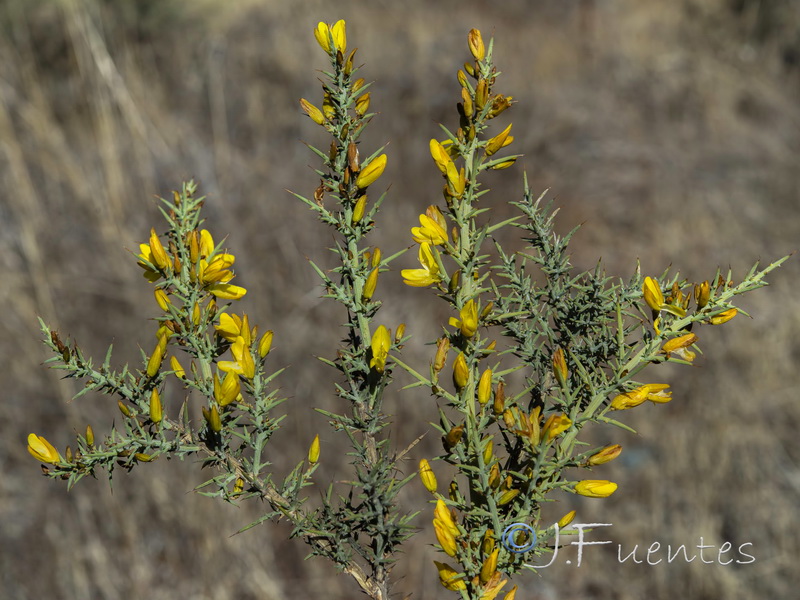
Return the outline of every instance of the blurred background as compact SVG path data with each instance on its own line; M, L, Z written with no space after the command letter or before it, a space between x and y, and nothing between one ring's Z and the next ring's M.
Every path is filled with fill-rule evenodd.
M321 300L319 284L305 257L329 265L331 235L287 189L310 195L317 184L311 168L318 163L302 142L328 147L323 131L298 110L300 96L320 105L318 73L327 64L311 33L317 21L347 20L349 47L358 47L378 114L364 140L362 155L387 142L390 161L381 183L392 184L375 238L387 255L410 244L409 229L427 205L440 200L441 180L426 148L440 121L453 127L459 90L454 71L469 57L465 35L472 26L495 38L495 59L503 73L498 89L519 101L502 119L514 122L515 150L526 155L517 167L488 176L497 217L510 213L503 203L521 197L523 167L535 192L549 187L560 210L559 231L584 223L573 244L573 262L583 270L602 257L608 274L627 278L641 259L643 273L657 275L670 263L691 281L710 280L719 264L740 280L755 260L770 262L798 248L800 173L800 6L796 0L556 0L357 2L250 0L5 0L0 3L0 284L0 387L3 391L0 447L0 587L3 599L212 599L355 598L360 592L321 559L303 560L307 549L282 525L267 525L230 537L260 514L257 504L232 507L189 491L206 478L195 463L162 460L107 480L85 480L73 489L45 479L26 449L26 434L35 430L63 449L90 422L99 437L118 414L114 401L94 395L69 402L81 386L39 366L48 356L38 334L37 314L100 360L112 341L118 367L152 345L153 296L131 254L152 228L164 230L154 199L196 177L207 200L208 228L237 255L237 282L250 292L237 306L263 329L275 330L272 365L290 367L280 379L289 415L271 450L280 477L303 456L315 433L321 432L325 480L347 477L346 448L312 407L343 411L332 394L332 372L312 357L334 355L343 316L336 305ZM795 257L769 278L772 286L745 297L740 304L753 315L702 333L703 354L693 367L648 372L647 378L672 384L673 403L642 407L623 416L640 434L594 429L594 441L625 446L621 459L594 472L621 485L607 500L563 498L545 512L555 520L574 507L581 522L613 523L596 538L615 543L586 549L581 566L560 564L519 580L518 599L791 599L800 585L798 519L800 492L799 260ZM380 282L381 322L393 328L403 321L414 338L404 357L413 364L427 364L442 315L432 294L402 286L398 271L416 260L410 252ZM436 579L427 495L416 481L401 496L424 530L404 551L394 571L396 597L429 600L450 597ZM639 545L638 559L654 541L674 546L745 544L755 563L720 565L714 549L701 560L651 566L618 561ZM396 389L387 398L393 444L401 449L428 429L436 410L427 394ZM411 453L406 472L440 447L430 434Z

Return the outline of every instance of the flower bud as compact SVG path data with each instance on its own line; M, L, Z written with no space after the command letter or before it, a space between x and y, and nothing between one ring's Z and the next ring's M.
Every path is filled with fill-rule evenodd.
M564 352L562 348L559 347L555 352L552 358L552 365L553 373L560 386L564 389L568 375L568 370Z
M355 225L361 221L365 213L367 199L367 195L362 195L357 201L353 209L352 219L352 223Z
M401 323L397 328L395 333L394 340L394 344L399 344L403 339L405 331L405 323Z
M475 92L475 104L478 110L478 111L482 111L484 108L488 99L488 86L487 82L484 78L480 78L478 81Z
M455 427L454 427L449 431L445 437L445 447L448 452L452 450L460 441L463 435L464 429L464 425L460 425Z
M149 242L150 250L156 267L162 270L166 270L171 264L166 252L161 242L154 229L152 227Z
M154 388L151 394L149 404L149 416L151 421L156 424L161 422L163 417L163 411L158 390Z
M93 446L95 440L93 430L91 426L92 425L87 425L85 436L86 442L89 447Z
M576 483L574 490L577 494L588 497L597 498L603 498L612 495L617 489L617 484L606 480L584 480Z
M487 557L483 564L480 573L480 581L485 584L492 578L497 569L497 563L500 550L501 549L497 548Z
M124 416L129 418L133 416L129 408L120 400L118 400L118 407L120 411L123 415Z
M456 389L460 391L465 388L469 380L470 372L463 353L460 353L454 362L453 369L453 379Z
M738 309L734 308L731 308L720 313L710 319L710 323L713 325L717 325L722 324L730 320L738 314Z
M621 445L618 444L607 446L589 458L586 465L594 466L606 463L611 461L618 457L622 449Z
M273 331L269 330L261 337L258 347L258 352L260 357L264 359L270 351L273 339Z
M485 48L480 31L476 29L470 29L468 36L468 45L471 53L476 61L482 61L485 56Z
M185 371L175 356L170 356L170 363L171 369L175 372L175 376L181 379L186 379Z
M493 406L493 411L496 417L503 414L505 409L505 395L504 390L505 386L504 382L501 381L497 384Z
M372 297L375 291L377 284L379 272L379 268L374 268L370 273L365 283L362 294L362 302L368 302Z
M373 183L381 176L385 169L388 159L386 154L381 154L381 155L372 160L367 166L362 169L356 181L356 186L360 189L364 189Z
M419 465L419 472L420 478L425 488L431 493L435 493L437 489L437 482L436 477L427 459L421 459Z
M31 433L27 439L28 443L27 448L30 454L39 461L44 463L55 464L61 461L61 457L53 445L42 436Z
M457 547L455 538L452 532L437 518L434 518L433 524L437 540L445 553L452 557L456 556L456 551Z
M299 102L300 102L301 108L314 122L320 125L324 125L325 121L325 117L322 111L302 97Z
M497 502L498 506L502 506L510 502L520 494L520 489L509 489L504 492L500 497Z
M574 509L563 516L557 523L559 528L563 528L570 524L574 520L576 513Z
M219 412L215 404L209 409L206 407L202 407L202 413L207 423L210 430L214 432L219 433L222 427Z
M492 391L492 378L493 374L492 370L487 368L482 374L479 381L477 398L480 405L482 406L486 404L491 397Z
M460 573L447 564L434 561L438 571L440 582L445 588L451 591L460 591L466 589L466 583L463 577L460 577Z
M356 101L355 105L355 109L356 113L359 117L363 117L367 112L369 108L370 102L370 93L368 92L359 97Z
M707 280L702 283L694 285L694 296L698 309L702 309L708 304L710 297L710 286Z
M309 449L308 454L308 460L311 465L317 464L320 456L320 444L319 435L316 435Z
M449 339L446 337L441 337L437 343L437 350L434 358L433 367L434 372L437 373L441 371L445 364L450 345Z
M151 455L139 452L138 452L134 454L134 457L137 461L142 462L152 462L154 459Z
M156 288L154 292L155 299L160 308L164 311L167 311L170 304L169 298L162 288Z

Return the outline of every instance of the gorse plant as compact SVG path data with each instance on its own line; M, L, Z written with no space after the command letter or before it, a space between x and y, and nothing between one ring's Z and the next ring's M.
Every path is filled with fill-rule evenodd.
M444 558L436 564L441 585L468 600L515 599L517 587L508 587L508 577L530 567L531 558L555 551L556 533L574 519L574 511L549 527L541 523L541 507L559 490L599 499L615 493L616 483L592 476L575 479L567 469L593 469L620 456L620 444L595 447L580 439L585 425L598 422L630 430L616 415L649 401L657 404L671 401L668 385L641 378L646 366L666 362L692 364L702 326L724 324L742 311L731 304L735 296L765 285L764 277L787 257L759 270L756 264L739 284L721 272L695 285L667 273L643 278L638 268L628 282L607 277L600 266L589 272L575 272L566 253L571 234L559 238L554 232L552 207L525 187L515 217L498 223L489 222L484 173L511 167L518 157L504 150L514 141L510 124L494 135L487 133L492 120L505 116L514 100L498 91L492 49L473 28L467 38L472 58L456 76L461 86L457 128L430 142L430 153L444 180L443 205L429 205L411 231L420 265L400 273L408 286L433 289L453 314L437 339L431 364L421 369L400 359L405 326L381 321L374 293L399 253L388 256L365 239L375 226L384 195L371 192L388 163L382 148L362 152L360 136L371 120L369 88L348 49L344 22L320 23L313 33L330 60L330 70L323 73L321 108L302 98L301 109L331 137L329 151L309 147L320 158L319 184L311 199L295 193L335 234L336 267L328 273L312 262L328 297L344 307L346 333L332 360L322 359L337 372L334 391L348 408L341 414L320 410L351 445L352 471L346 494L329 484L317 509L306 506L302 488L310 487L322 454L318 435L291 472L280 481L271 472L267 444L285 417L274 381L281 371L271 366L272 331L262 332L231 304L247 292L232 283L235 257L204 226L195 183L188 183L160 208L167 225L164 234L153 231L135 259L152 285L159 312L152 350L137 369L111 367L111 347L99 366L42 322L45 342L54 353L47 363L86 383L76 398L93 389L115 399L124 418L100 438L90 427L62 454L41 435L29 434L27 447L49 477L66 479L70 486L105 467L110 477L117 466L128 470L159 458L199 455L215 474L197 490L230 502L259 498L268 509L244 530L271 519L286 519L315 555L325 557L353 577L368 597L386 600L390 592L390 569L403 542L413 535L412 515L397 504L398 492L415 474L402 475L401 460L410 451L391 447L383 401L395 367L400 367L439 401L441 454L419 460L420 481L433 497L433 531ZM528 248L511 254L502 248L500 232L518 232ZM525 540L525 531L504 537L507 525L526 522L537 537ZM454 474L444 487L436 481L441 462ZM523 554L508 545L526 546Z

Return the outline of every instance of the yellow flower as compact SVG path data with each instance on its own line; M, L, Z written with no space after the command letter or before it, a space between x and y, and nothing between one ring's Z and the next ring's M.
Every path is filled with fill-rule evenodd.
M230 349L235 361L218 361L218 368L227 373L231 372L235 374L240 374L249 379L253 378L255 374L255 365L254 360L250 352L249 343L250 335L248 331L247 336L248 340L242 335L236 337Z
M698 338L696 334L689 333L667 341L662 347L662 351L667 354L671 353L690 346L697 342Z
M55 464L61 462L61 458L58 452L44 437L31 433L28 437L28 444L27 448L31 455L38 460L44 463Z
M360 189L366 188L377 180L381 176L385 169L388 158L386 154L382 154L374 159L364 168L360 172L356 181L356 186Z
M331 48L330 31L330 25L320 21L314 31L314 36L319 44L326 53L330 53Z
M235 314L222 313L220 316L220 324L214 326L218 334L223 338L233 343L240 335L242 331L242 318Z
M344 20L340 20L333 24L330 28L334 43L335 48L340 52L344 53L346 49L346 24Z
M375 267L368 276L363 289L362 294L362 302L366 302L371 299L376 289L379 273L379 268Z
M576 483L574 490L577 494L588 497L597 498L604 498L609 496L615 492L617 488L617 484L606 480L584 480Z
M480 581L485 584L492 578L497 569L497 563L500 549L496 548L486 559L483 564L480 573Z
M502 148L510 144L514 138L509 135L512 127L510 123L502 132L488 141L485 150L486 155L490 156L494 154Z
M437 540L445 553L452 557L456 556L456 543L455 538L452 533L439 519L435 518L433 524Z
M430 206L424 215L419 215L420 227L413 227L411 231L414 241L421 244L427 242L434 245L440 245L448 242L448 235L445 228L446 224L443 216L440 210L434 206Z
M139 261L137 263L144 271L143 275L149 282L154 283L161 278L161 274L157 271L152 269L149 265L156 266L156 261L149 244L139 244L140 252L138 256Z
M548 418L542 429L542 435L547 435L548 441L553 439L568 429L572 425L572 421L565 415L561 414L551 414Z
M720 313L710 319L710 323L713 325L717 325L722 324L730 320L737 315L739 309L732 308Z
M702 283L694 285L694 296L698 309L702 309L708 304L710 297L710 285L707 280Z
M372 337L371 343L372 357L370 363L370 367L375 369L379 373L383 373L388 355L391 345L391 337L389 331L385 326L382 325L377 328Z
M210 285L206 288L210 293L216 297L224 299L237 300L243 297L247 292L246 288L226 283L218 283Z
M151 229L151 233L149 241L149 248L154 262L153 264L162 270L166 270L172 264L153 227Z
M215 245L212 236L208 230L204 229L200 231L200 258L209 258L213 253L215 249Z
M225 406L233 402L239 396L241 389L239 378L237 374L231 370L226 373L224 380L220 383L218 377L214 376L214 388L215 398L220 406Z
M618 395L611 401L611 410L623 410L633 408L648 400L658 403L663 403L671 400L671 392L664 392L670 386L667 384L646 384L629 392Z
M469 299L464 305L460 312L460 320L452 317L448 320L451 326L459 327L462 334L465 338L471 338L476 333L478 326L478 306L474 299Z
M646 277L643 284L643 293L645 301L652 310L659 312L664 304L664 298L660 287L657 281L650 277Z
M443 175L447 175L447 168L448 164L452 164L452 159L441 143L435 139L431 139L429 143L430 152L437 166Z
M559 347L554 353L552 360L552 367L553 373L561 386L564 386L568 377L568 369L565 356L563 349Z
M441 277L438 265L434 257L433 252L429 243L425 242L420 245L418 256L422 269L405 269L400 272L406 284L415 287L426 287L430 285L441 281Z
M459 577L460 573L447 564L434 561L438 571L440 581L445 588L451 591L458 591L466 589L466 584L463 578Z
M202 258L199 263L199 276L202 283L207 284L221 282L226 283L232 279L235 275L229 269L235 261L235 257L231 254L224 253L216 256L209 262Z

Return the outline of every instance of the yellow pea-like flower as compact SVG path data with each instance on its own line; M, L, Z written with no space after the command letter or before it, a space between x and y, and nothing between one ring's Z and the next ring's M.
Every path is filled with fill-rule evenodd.
M662 351L668 354L690 346L697 342L698 338L697 334L689 333L667 341L662 347Z
M717 325L722 324L730 320L735 317L738 313L738 309L734 308L731 308L713 317L711 317L710 322L713 325Z
M318 43L326 53L330 53L331 49L330 29L329 25L320 21L314 31L314 36Z
M504 147L508 145L508 140L509 136L513 141L513 136L509 135L512 127L510 123L502 132L488 141L485 150L486 156L491 156Z
M379 373L383 373L391 346L391 338L389 330L382 325L377 328L372 337L371 343L372 357L370 363L370 367L375 369Z
M660 311L664 303L664 297L660 287L657 281L650 277L646 277L643 284L643 294L645 301L653 311Z
M344 53L346 49L346 24L344 20L340 20L331 26L330 30L336 50Z
M478 307L477 302L473 299L469 299L464 305L460 311L460 319L451 318L448 323L453 326L459 327L462 334L466 338L470 338L474 336L478 328Z
M576 484L574 490L577 494L588 497L597 498L604 498L613 494L617 488L617 484L606 480L582 480Z
M224 299L237 300L243 297L247 292L246 288L226 283L216 283L218 284L213 284L207 287L207 290L216 297Z
M560 414L552 414L547 420L542 429L542 435L546 435L548 440L551 440L570 428L572 422L566 415Z
M154 292L155 299L160 308L164 311L167 311L170 304L170 300L164 290L160 288L156 288Z
M434 561L437 568L441 584L447 589L451 591L458 591L466 589L466 584L463 578L459 577L460 573L447 564Z
M435 518L433 524L437 540L445 553L452 557L455 557L457 547L455 538L452 533L439 519Z
M454 538L459 538L460 533L450 510L442 499L440 497L437 501L434 512L435 519L442 523L442 525L448 529Z
M213 253L215 249L215 245L212 236L208 230L204 229L200 231L200 258L204 258L208 259Z
M172 264L158 236L152 227L149 241L149 245L155 265L162 270L167 270Z
M360 189L364 189L376 181L384 172L388 158L386 154L381 154L381 155L372 160L368 165L361 170L356 181L356 186Z
M694 296L698 309L704 308L708 303L710 299L710 285L707 280L702 283L694 285Z
M441 281L441 276L437 262L434 256L434 251L429 243L425 242L420 245L418 256L422 269L405 269L401 271L401 275L407 285L415 287L426 287L430 285Z
M53 445L42 436L30 433L27 439L28 443L27 448L30 454L39 461L44 463L55 464L61 462L61 458L58 452Z
M448 164L452 164L452 159L441 143L435 139L430 139L429 146L431 155L440 171L443 175L447 175L447 168Z
M421 244L426 242L435 245L440 245L448 242L448 235L446 229L436 220L427 214L419 215L420 227L412 227L411 231L414 241ZM433 208L438 211L434 206Z
M220 406L225 406L231 403L237 398L241 391L241 386L238 375L232 371L228 371L218 390L216 388L217 379L215 379L215 396L217 401Z

